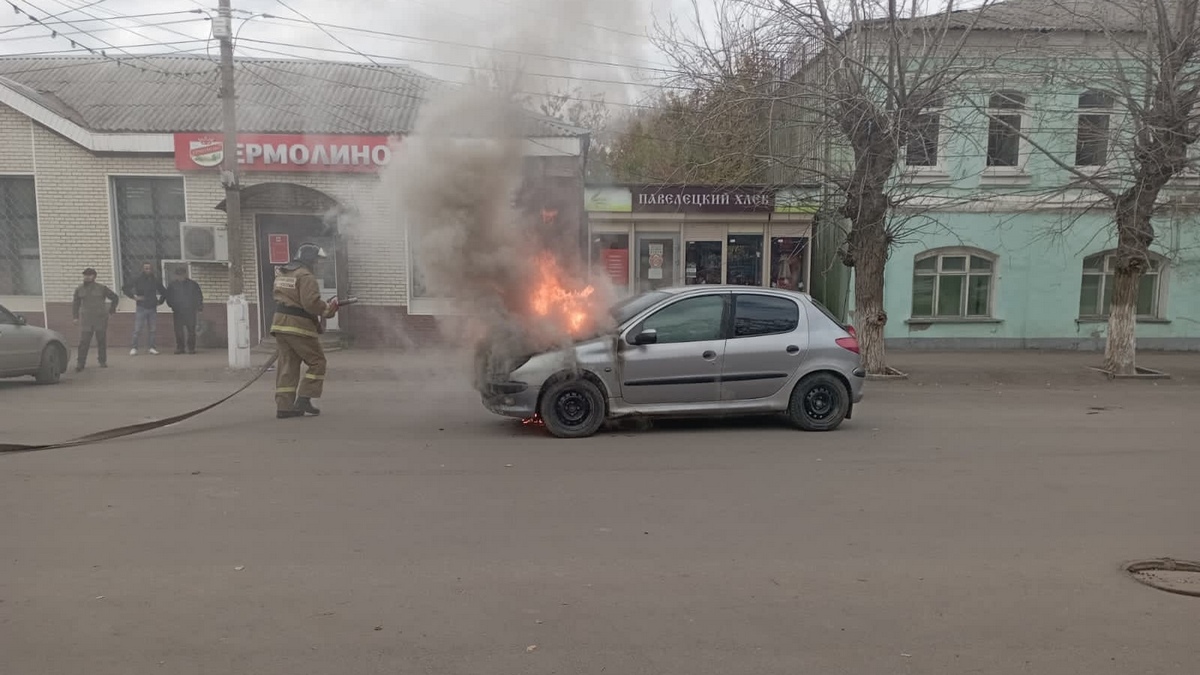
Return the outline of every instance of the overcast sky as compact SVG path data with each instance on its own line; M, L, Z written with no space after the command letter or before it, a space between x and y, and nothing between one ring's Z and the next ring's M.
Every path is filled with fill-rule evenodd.
M433 76L455 80L464 79L472 65L500 61L498 68L507 73L519 69L526 73L522 88L539 91L563 89L565 76L589 92L604 92L610 100L635 98L639 92L623 85L660 77L667 64L646 36L653 34L655 17L663 21L671 14L690 16L688 0L358 0L233 0L239 55L259 57L295 57L396 63L398 59ZM106 50L109 56L152 53L218 54L208 17L215 14L216 0L10 0L25 13L42 19L43 25L32 25L28 16L7 11L0 20L0 54L87 54L83 47ZM377 35L335 26L378 31ZM328 35L301 15L326 28Z

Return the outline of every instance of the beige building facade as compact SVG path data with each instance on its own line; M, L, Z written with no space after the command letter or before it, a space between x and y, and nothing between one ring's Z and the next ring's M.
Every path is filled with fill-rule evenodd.
M360 298L329 327L357 345L378 346L418 343L436 333L436 317L448 311L447 303L422 295L417 264L408 253L407 230L380 175L394 154L404 151L403 137L415 113L377 120L362 128L323 126L277 114L278 128L253 128L240 136L242 220L240 237L230 241L223 209L225 196L213 150L212 114L198 119L183 105L170 106L170 95L152 86L137 87L138 71L115 73L106 61L88 58L60 77L37 80L27 59L0 59L0 304L36 323L71 334L71 299L85 268L96 268L99 280L118 291L148 261L164 276L185 265L206 294L201 343L213 347L225 344L230 247L241 248L246 298L251 304L251 342L258 343L271 310L268 289L275 266L289 258L299 244L313 240L334 253L321 276L325 294ZM526 188L532 209L561 213L560 227L577 229L582 244L582 172L587 136L549 121L535 120L526 148ZM118 347L128 344L132 332L133 301L123 297L108 343ZM105 94L67 84L111 76L122 91L108 94L121 100L88 99ZM161 68L202 72L211 65L203 59L161 57ZM354 86L362 71L357 65L325 64L327 70ZM115 121L105 116L112 105L125 105L136 124ZM159 335L169 335L169 308L161 307ZM143 104L159 108L151 119L136 119ZM411 94L395 94L413 107ZM220 101L207 102L217 114Z

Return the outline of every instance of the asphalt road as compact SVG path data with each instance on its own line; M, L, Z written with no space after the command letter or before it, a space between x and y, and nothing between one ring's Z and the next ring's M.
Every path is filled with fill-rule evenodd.
M1011 673L1111 675L1200 673L1200 601L1139 586L1119 570L1125 560L1163 556L1200 559L1200 417L1195 413L1200 386L1151 382L1001 385L923 382L873 384L855 418L834 434L804 434L774 422L664 424L647 431L565 442L485 413L454 373L430 370L418 378L331 380L320 419L277 421L271 416L270 385L262 382L233 403L175 429L97 446L0 458L0 673L118 675L593 674L850 674ZM57 438L180 411L229 389L229 382L128 382L112 385L91 378L55 387L0 385L0 428L15 441Z

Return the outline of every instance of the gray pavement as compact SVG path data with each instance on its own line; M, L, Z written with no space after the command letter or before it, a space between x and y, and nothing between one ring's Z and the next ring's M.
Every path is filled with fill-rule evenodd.
M803 434L773 421L668 423L643 432L614 432L579 441L559 441L483 411L467 385L460 359L443 352L404 354L351 351L333 354L322 418L278 421L271 417L271 382L261 382L226 406L174 428L97 446L0 458L0 673L317 675L390 673L849 674L966 673L1195 674L1200 666L1200 601L1148 589L1118 571L1126 560L1163 556L1200 559L1199 421L1200 354L1146 354L1142 364L1171 371L1169 382L1107 382L1085 370L1097 354L895 354L892 363L912 376L909 382L872 383L855 419L833 434ZM193 357L122 358L52 388L0 382L0 426L6 439L27 442L56 439L179 412L222 395L243 375L224 371L220 353Z

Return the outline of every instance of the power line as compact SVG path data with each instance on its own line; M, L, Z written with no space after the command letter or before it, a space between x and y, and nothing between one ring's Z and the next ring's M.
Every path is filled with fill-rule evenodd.
M119 12L103 7L96 7L96 11L103 11L111 17L127 20L140 27L147 28L153 28L182 37L191 38L195 36L172 29L163 27L167 25L172 25L185 22L172 22L155 25L147 24L139 20L139 17L131 15L124 15ZM202 14L206 16L205 20L211 20L203 10L181 10L174 13ZM118 26L115 22L97 16L97 20L103 21L114 26ZM76 10L88 15L93 16L82 10L92 5L85 5ZM65 0L51 0L58 4L66 6ZM124 30L129 30L138 36L137 33L123 26L119 26Z
M327 23L317 27L324 29L342 30L379 37L479 50L515 56L590 65L633 69L671 74L682 74L681 72L667 69L556 55L534 53L520 50L486 46L441 39L416 36L336 24ZM266 14L264 18L295 23L305 23L315 25L312 21L277 16Z
M334 54L358 56L369 60L372 65L380 66L379 60L426 65L450 67L476 71L477 66L431 60L365 53L354 49L342 50L325 47L321 47L247 38L242 38L242 42L298 50L306 50ZM659 89L674 90L701 89L660 84L646 84L602 78L575 76L568 74L558 75L532 72L509 68L495 68L501 72L505 72L549 79L569 80L618 85L629 87L650 87ZM296 56L293 54L263 49L258 50L284 56Z
M125 27L119 27L98 28L90 30L57 31L53 37L69 37L83 35L91 36L114 31L127 31ZM8 44L25 41L45 40L47 36L39 34L6 38L3 43ZM148 24L147 27L158 28L168 25L174 25L188 23L192 23L191 19L172 22L165 22L161 24ZM171 31L182 37L194 39L195 36L175 31ZM135 33L138 37L148 40L153 39L148 36Z

